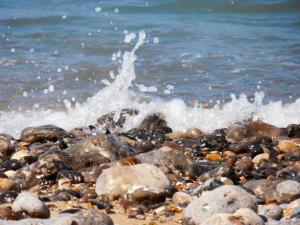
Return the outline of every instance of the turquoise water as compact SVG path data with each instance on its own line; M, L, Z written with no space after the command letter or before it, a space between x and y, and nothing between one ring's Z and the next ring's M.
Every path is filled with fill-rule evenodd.
M263 91L265 95L264 102L276 101L293 102L300 97L300 2L296 0L247 0L235 1L151 0L147 1L131 0L90 1L86 0L54 0L50 1L30 0L0 0L0 111L23 110L36 106L60 110L64 108L63 100L67 99L71 102L83 103L106 86L101 80L106 79L112 82L109 74L113 71L116 76L121 64L118 60L112 60L114 52L117 56L119 51L131 50L137 38L130 43L124 43L125 33L136 33L143 29L147 35L146 42L136 53L138 58L135 65L136 77L132 89L136 91L141 84L153 89L146 95L159 97L166 100L181 98L189 105L195 102L209 102L213 104L218 101L228 101L232 93L237 95L244 93L250 98L258 91Z

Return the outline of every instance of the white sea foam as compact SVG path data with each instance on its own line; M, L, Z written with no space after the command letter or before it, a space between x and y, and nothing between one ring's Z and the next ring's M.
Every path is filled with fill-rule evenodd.
M188 107L183 100L176 98L169 101L165 101L159 98L149 98L146 102L143 93L135 93L131 88L136 77L134 67L134 63L136 59L136 51L144 42L146 35L142 30L139 34L139 39L131 52L124 52L123 57L122 66L120 72L111 83L85 102L81 104L75 104L74 108L68 99L63 100L66 107L66 111L43 110L38 107L31 111L20 112L16 111L6 112L0 112L0 132L6 132L17 136L22 129L28 126L35 126L47 124L54 124L67 129L94 124L98 117L112 111L121 112L121 108L136 108L141 112L137 115L128 119L124 129L129 129L137 125L145 116L155 112L160 112L164 115L170 127L176 130L184 130L191 127L197 127L205 131L210 132L215 129L225 127L237 121L241 121L249 119L259 119L277 126L282 127L292 123L300 123L300 98L293 103L284 105L280 102L271 102L264 105L262 102L264 96L263 92L255 94L254 102L250 102L245 95L236 96L232 95L232 100L222 106L217 104L213 108L209 109L198 107ZM119 114L116 114L116 120Z

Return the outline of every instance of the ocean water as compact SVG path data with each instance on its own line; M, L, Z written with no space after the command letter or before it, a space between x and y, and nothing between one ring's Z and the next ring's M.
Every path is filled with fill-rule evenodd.
M182 130L191 127L198 127L208 132L246 119L260 119L278 126L285 126L291 123L300 123L300 2L296 0L248 0L234 1L218 0L214 1L204 0L113 0L109 1L65 0L42 1L34 0L0 0L0 131L18 135L21 129L25 127L52 123L68 129L95 123L96 118L108 112L126 107L138 108L141 113L127 121L125 129L133 127L146 115L152 112L160 112L164 114L170 126L175 129Z

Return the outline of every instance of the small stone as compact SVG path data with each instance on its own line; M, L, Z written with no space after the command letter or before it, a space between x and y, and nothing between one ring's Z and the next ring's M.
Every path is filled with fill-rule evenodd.
M252 161L253 161L253 163L257 165L261 162L265 160L268 161L270 157L271 156L267 153L263 153L258 155L257 155L254 157Z
M35 196L29 192L23 192L18 195L12 206L12 210L16 213L20 212L24 212L31 217L36 218L49 218L50 216L50 212L47 206Z
M68 133L63 129L59 127L52 125L43 125L45 126L33 127L29 127L24 129L21 133L21 140L24 142L30 143L41 142L52 141L56 141L64 136L68 136Z
M192 196L184 192L178 192L174 193L174 194L172 198L173 203L174 203L179 206L182 207L186 207L192 200Z
M58 172L56 178L58 180L64 178L68 180L72 183L75 184L79 183L83 183L84 182L84 178L82 174L81 173L77 171L67 170L62 170Z
M8 178L1 178L0 176L0 193L4 192L5 191L10 190L14 185L14 183Z
M8 156L13 152L14 148L9 139L3 136L0 136L0 158L4 156Z
M236 165L236 168L242 171L247 171L252 169L253 165L252 159L249 157L243 157L243 158L237 161L235 165Z
M251 180L244 184L245 189L246 189L252 192L256 197L263 198L265 193L268 189L273 183L272 181L266 179L262 179L260 180Z
M178 139L185 138L185 133L180 131L174 131L171 133L166 134L167 137L172 140L176 140Z
M9 171L5 171L4 173L8 178L12 178L16 173L16 171L12 170L7 170Z
M183 216L185 223L183 224L200 224L207 218L215 214L220 213L233 213L237 210L241 208L249 208L255 210L257 209L253 196L240 187L232 185L225 185L210 191L204 192L201 197L191 202L191 203L184 211L184 216Z
M206 159L213 160L211 161L221 160L222 158L220 154L215 153L211 153L206 155Z
M12 159L20 161L22 158L26 157L31 156L30 152L27 150L20 150L16 152L11 156L11 160Z
M194 139L195 139L203 135L205 135L205 133L199 129L197 128L188 128L190 129L186 130L185 134L185 138Z
M275 204L268 204L266 205L259 205L258 208L258 214L261 215L262 215L275 220L280 220L282 218L283 214L283 209L277 205Z
M300 139L293 139L289 140L283 140L279 142L278 146L277 146L280 151L286 153L299 153L300 149Z

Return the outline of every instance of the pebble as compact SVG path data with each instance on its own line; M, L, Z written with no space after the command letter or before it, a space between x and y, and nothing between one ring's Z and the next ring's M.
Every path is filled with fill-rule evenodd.
M29 216L35 218L49 218L50 216L50 212L47 206L34 195L29 192L21 192L15 200L12 205L12 211L16 213L20 212L24 212Z
M184 192L179 192L181 191L174 193L172 197L172 202L181 207L185 208L192 200L193 199L192 196Z
M270 158L270 154L266 153L261 153L263 154L259 154L254 157L252 161L253 161L254 164L257 165L261 162L265 160L266 161L268 161Z
M266 205L259 205L258 208L258 214L260 215L267 216L265 217L270 218L276 220L280 220L282 218L283 214L283 209L279 206L275 204L268 204Z

